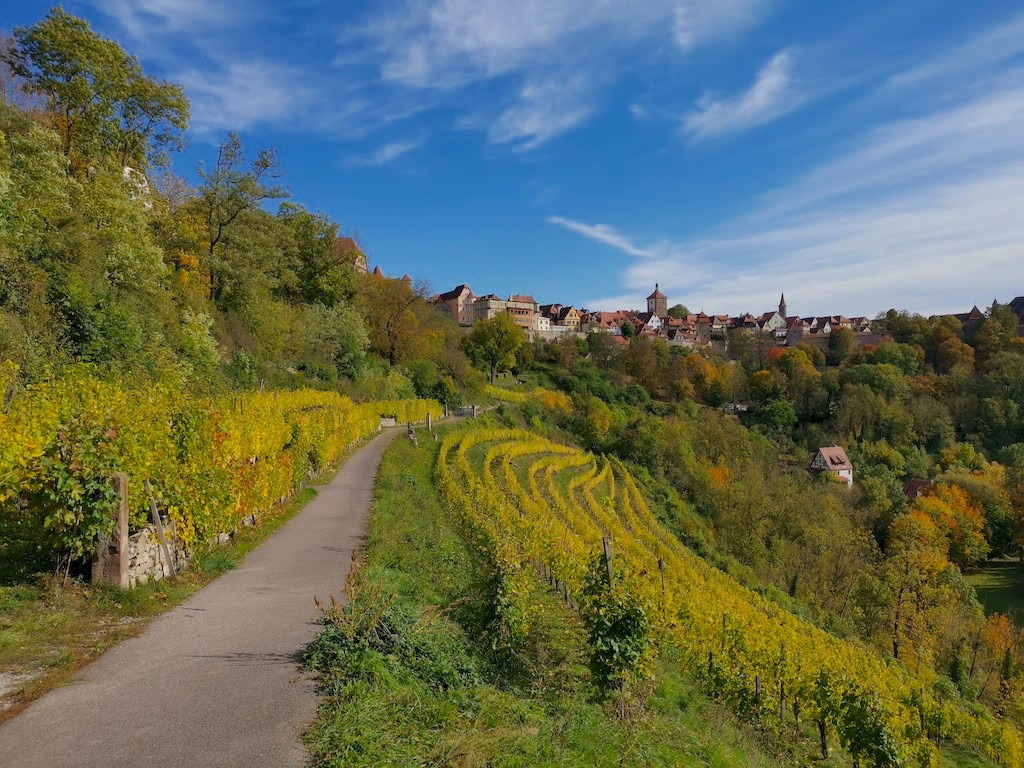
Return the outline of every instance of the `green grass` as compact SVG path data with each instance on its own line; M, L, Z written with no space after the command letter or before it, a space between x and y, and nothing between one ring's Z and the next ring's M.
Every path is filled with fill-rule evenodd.
M617 719L592 683L586 661L586 636L579 619L543 582L536 583L542 614L524 650L511 659L493 653L488 634L492 587L486 567L455 530L432 483L437 444L421 439L419 448L400 440L391 446L382 461L364 558L351 590L352 605L331 613L325 630L306 655L319 677L323 696L318 718L306 736L316 766L572 766L576 765L762 767L847 764L840 754L821 762L811 736L782 743L737 722L726 709L704 695L682 671L671 648L660 653L644 705L624 720Z
M1024 571L1018 561L1001 560L990 562L965 574L965 580L976 590L979 600L984 606L987 614L1000 613L1008 615L1019 625L1024 625Z

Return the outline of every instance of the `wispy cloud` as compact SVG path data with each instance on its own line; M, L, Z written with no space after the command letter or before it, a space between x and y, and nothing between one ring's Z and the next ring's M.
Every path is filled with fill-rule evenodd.
M366 156L350 158L346 164L352 167L378 167L386 165L411 152L423 145L425 140L399 141L385 144Z
M1024 70L990 83L988 92L961 92L959 103L906 119L893 121L861 136L840 158L824 163L764 198L753 214L732 220L705 235L650 246L631 240L610 226L554 222L619 249L640 259L626 269L622 279L635 305L656 279L685 303L733 313L772 307L780 290L785 290L791 306L801 314L836 312L865 315L897 305L924 312L955 311L1024 286L1024 142ZM594 300L589 306L620 305L623 295Z
M564 78L552 77L525 83L516 102L489 124L487 130L489 140L495 144L514 144L521 150L532 149L573 128L585 121L595 109L591 83L583 76L577 75Z
M694 140L698 140L746 129L769 122L799 106L806 98L794 84L792 72L793 64L793 53L787 49L776 54L759 72L754 83L748 90L732 98L717 100L706 94L699 102L698 108L687 115L683 124L683 131Z
M342 42L348 46L354 39L375 53L383 82L415 90L430 91L438 100L453 99L463 90L487 82L506 94L483 104L475 101L470 115L459 120L459 126L483 129L491 143L512 145L516 149L533 149L583 124L603 107L603 93L636 57L646 55L662 41L688 50L751 24L767 0L727 0L714 4L685 0L521 0L513 4L504 0L412 0L387 5L372 23L346 35Z
M760 19L773 0L532 0L379 0L347 16L341 33L336 12L328 4L306 3L301 15L265 0L253 0L242 15L223 3L201 0L86 0L104 13L149 61L158 61L165 75L186 85L194 102L194 127L201 133L263 125L280 130L307 130L347 140L430 110L446 111L456 128L480 130L491 144L519 151L533 150L587 123L604 109L615 86L636 67L724 39L734 38ZM283 38L309 53L300 66L280 42Z
M227 63L213 72L192 70L181 73L178 78L192 102L192 129L202 134L224 129L245 130L257 125L280 124L288 120L297 121L316 100L316 90L308 85L300 70L263 60Z
M549 223L557 225L590 239L610 246L630 256L649 258L656 256L656 251L652 248L639 247L626 236L618 232L613 228L604 224L587 224L563 217L551 215L545 220Z
M930 81L982 71L1024 55L1024 13L1021 13L995 26L962 45L927 62L889 77L887 85L892 88L905 89Z
M717 0L711 3L704 0L690 0L677 3L674 12L673 27L676 44L683 50L690 50L703 43L722 37L733 35L751 26L765 10L766 3L755 0Z

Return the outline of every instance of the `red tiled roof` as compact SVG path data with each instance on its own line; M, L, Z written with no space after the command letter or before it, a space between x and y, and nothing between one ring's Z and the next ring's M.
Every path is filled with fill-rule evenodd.
M834 471L843 470L852 470L853 466L843 448L837 446L821 447L818 452L823 456L829 469Z
M356 251L362 254L362 250L351 237L336 237L336 250L340 255L352 251Z
M537 304L536 300L530 295L510 295L508 300L511 302Z
M437 298L443 301L447 301L459 298L464 290L469 290L470 296L472 298L472 292L466 284L460 284L453 289L447 292L439 294Z

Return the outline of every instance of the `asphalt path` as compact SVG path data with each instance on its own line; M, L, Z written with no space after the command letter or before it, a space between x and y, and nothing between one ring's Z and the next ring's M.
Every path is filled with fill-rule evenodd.
M392 430L377 437L351 457L319 495L239 565L148 626L143 633L120 644L83 669L74 683L48 694L0 727L0 765L4 768L83 768L136 765L191 768L199 766L299 767L308 761L300 736L316 714L315 683L301 668L301 654L320 629L314 598L327 603L331 594L340 600L354 550L365 537L376 474L385 447L401 432Z

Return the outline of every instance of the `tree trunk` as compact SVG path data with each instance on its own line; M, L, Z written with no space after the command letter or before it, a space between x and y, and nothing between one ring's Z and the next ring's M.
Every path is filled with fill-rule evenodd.
M492 363L490 367L490 384L494 384L496 377L496 364Z
M829 758L829 749L827 739L826 723L824 719L818 720L821 753L824 760Z

